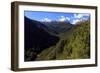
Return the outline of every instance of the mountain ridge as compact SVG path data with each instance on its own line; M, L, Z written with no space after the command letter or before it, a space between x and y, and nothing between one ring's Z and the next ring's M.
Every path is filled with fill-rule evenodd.
M56 44L59 40L59 37L52 35L47 32L42 28L39 26L37 25L42 25L42 23L28 19L29 18L25 17L25 23L24 21L25 25L25 30L24 28L25 35L24 33L25 39L24 37L25 43L24 48L25 46L25 53L26 51L25 55L25 59L26 61L29 60L34 60L36 57L38 53L39 53L44 49ZM32 54L33 55L28 55L29 53L27 52L31 52ZM27 57L32 57L30 59Z
M43 23L38 21L29 19L30 18L25 17L25 36L28 36L26 37L25 38L25 46L27 46L27 44L31 45L33 47L25 47L25 61L34 61L51 60L57 60L72 59L76 59L89 58L90 56L89 50L90 52L89 45L90 47L89 42L90 35L89 31L90 31L89 21L84 21L79 23L75 25L69 24L71 23L64 22L58 23L60 22L53 22L49 23L47 22ZM28 39L31 43L28 43L27 40ZM27 32L28 31L30 32Z

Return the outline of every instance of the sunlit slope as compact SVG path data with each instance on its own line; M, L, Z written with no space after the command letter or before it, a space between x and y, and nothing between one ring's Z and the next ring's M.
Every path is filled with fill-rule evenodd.
M64 33L60 34L60 38L59 42L55 45L45 49L46 50L44 50L39 54L38 55L36 59L37 60L58 60L62 59L60 60L67 59L81 59L90 58L90 22L88 21L81 21L83 22L79 22L78 25L73 26L73 28Z

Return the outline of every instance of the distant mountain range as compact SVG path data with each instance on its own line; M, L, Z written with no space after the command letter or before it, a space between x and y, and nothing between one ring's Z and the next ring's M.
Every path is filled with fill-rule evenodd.
M68 21L61 22L59 21L53 21L51 22L41 22L47 27L43 29L45 29L45 30L53 34L58 35L67 31L71 29L74 25L73 25Z

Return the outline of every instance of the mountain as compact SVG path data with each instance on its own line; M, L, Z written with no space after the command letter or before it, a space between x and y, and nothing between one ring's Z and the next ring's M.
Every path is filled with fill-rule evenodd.
M90 22L88 21L82 21L84 22L79 22L81 23L77 25L71 29L71 30L64 34L64 39L60 39L58 43L57 44L46 49L41 52L36 59L37 60L63 60L67 59L65 60L70 59L85 59L90 58ZM68 37L68 33L69 35L71 37ZM70 31L70 35L69 33Z
M25 19L25 28L24 30L25 34L24 32L25 39L24 37L25 43L25 61L37 61L41 60L39 61L48 60L57 60L74 59L83 59L90 58L90 24L89 20L80 22L74 25L73 25L67 21L61 22L57 21L47 22L41 22L34 20L32 20L26 17L24 17Z
M73 26L69 21L62 21L64 22L56 21L53 21L49 22L42 22L47 28L44 29L52 34L57 35L58 35L67 31L71 29Z
M36 58L37 54L44 50L45 48L49 48L50 46L54 45L59 41L59 37L52 35L47 32L43 29L45 26L43 26L43 24L37 21L29 19L30 18L24 17L25 19L24 25L25 23L24 27L25 26L24 30L25 34L24 32L25 39L24 37L25 43L25 47L24 45L25 49L25 61L29 60L27 61L34 60Z

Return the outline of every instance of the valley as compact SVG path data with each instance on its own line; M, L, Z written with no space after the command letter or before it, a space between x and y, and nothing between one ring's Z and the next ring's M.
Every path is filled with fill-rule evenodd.
M25 43L25 57L24 55L25 61L36 61L53 60L57 60L74 59L83 59L90 58L90 24L89 20L80 22L75 25L72 24L68 21L61 22L57 21L47 22L41 22L34 20L32 20L26 17L24 17L25 19L25 29L24 31L25 35L24 39L25 41L24 45Z

